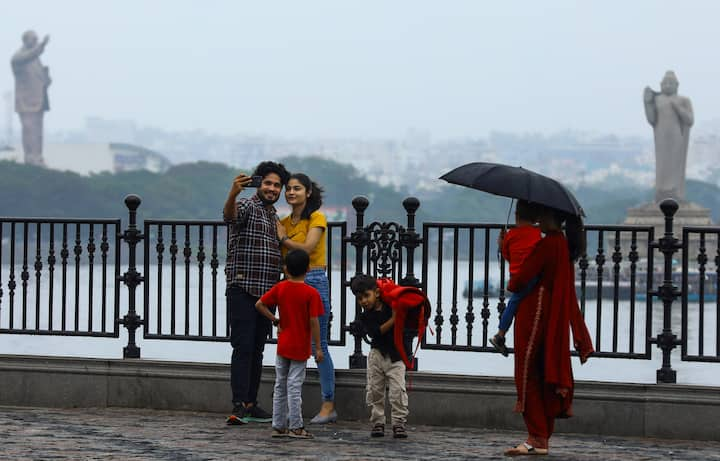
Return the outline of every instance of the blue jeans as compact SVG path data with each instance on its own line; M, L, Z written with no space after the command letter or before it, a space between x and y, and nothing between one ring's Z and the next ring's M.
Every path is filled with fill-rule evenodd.
M306 275L305 282L309 285L317 289L322 299L324 310L324 314L318 318L320 326L320 346L324 356L324 360L317 365L320 379L322 397L323 401L334 402L335 377L333 362L328 349L328 329L331 307L329 297L329 283L324 269L311 269ZM313 348L315 347L313 342Z
M278 355L276 358L276 380L274 388L273 401L273 419L272 424L274 428L281 429L289 428L291 430L298 429L304 427L302 413L302 387L306 374L306 361L297 361L288 359Z
M521 300L528 294L529 294L536 285L540 278L540 276L535 276L528 284L525 288L518 292L512 294L501 316L499 324L499 330L506 331L510 328L518 306Z

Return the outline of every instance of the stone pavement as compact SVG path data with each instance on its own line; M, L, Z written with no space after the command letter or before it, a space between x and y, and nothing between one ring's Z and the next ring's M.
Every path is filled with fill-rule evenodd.
M408 425L410 439L397 440L387 436L382 439L370 439L367 423L353 421L318 427L308 427L316 436L315 440L270 439L270 424L251 424L243 426L225 426L223 415L200 413L126 409L59 409L0 407L0 459L147 460L205 460L228 459L255 460L430 460L503 459L502 450L523 439L520 432ZM542 458L549 460L720 460L720 442L677 441L561 434L552 438L552 455Z

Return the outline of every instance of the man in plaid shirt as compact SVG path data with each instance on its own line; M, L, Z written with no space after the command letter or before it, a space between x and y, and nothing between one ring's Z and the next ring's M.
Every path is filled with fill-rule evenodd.
M258 298L278 282L281 271L281 256L278 238L276 210L273 205L279 198L283 187L287 182L289 174L282 164L267 161L259 164L252 176L262 176L261 183L253 197L237 199L238 195L251 184L252 178L243 174L238 175L233 181L223 212L224 219L228 226L229 233L226 270L227 289L226 294L230 325L230 339L233 350L231 364L231 383L233 403L233 412L227 419L227 424L245 424L251 421L260 422L271 422L271 415L257 405L257 397L261 374L264 346L272 324L254 308Z

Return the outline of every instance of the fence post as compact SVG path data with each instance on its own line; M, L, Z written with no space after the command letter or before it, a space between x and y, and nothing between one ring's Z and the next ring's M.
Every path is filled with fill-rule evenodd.
M415 277L414 268L415 250L422 243L422 239L416 231L415 224L415 215L417 210L420 206L419 200L414 197L408 197L402 203L407 215L407 228L401 228L399 239L401 246L405 248L407 257L406 260L406 275L399 281L399 285L406 286L421 287L421 282ZM405 327L403 333L403 343L407 354L412 364L411 371L417 371L418 367L418 360L413 355L414 348L413 343L418 334L417 328L409 328Z
M137 227L137 210L141 203L141 199L138 195L127 195L124 201L129 211L129 217L128 228L122 233L122 238L128 245L128 270L119 278L128 288L128 311L126 315L117 321L128 330L128 342L127 346L123 348L123 358L140 358L140 349L136 344L135 339L136 329L145 323L136 312L136 287L145 280L141 274L136 271L136 245L145 238Z
M408 197L402 203L407 213L407 229L402 229L399 236L400 243L406 250L407 257L406 274L398 283L403 286L408 286L421 287L421 282L414 276L414 262L415 250L422 242L420 235L416 232L415 225L415 215L417 210L420 206L419 200L414 197Z
M356 212L356 230L351 234L349 242L356 248L356 266L355 275L362 274L364 248L369 244L369 236L367 231L364 227L364 212L369 205L368 199L362 196L358 196L352 199L352 205ZM353 353L349 358L349 369L363 369L367 368L367 357L362 354L362 341L363 336L362 332L354 328L347 329L354 337L355 344ZM356 299L355 304L355 320L359 317L361 309Z
M676 383L676 371L671 368L671 350L682 343L672 331L671 326L672 303L682 292L673 284L672 275L672 266L673 254L682 248L682 244L673 234L673 218L679 207L677 202L672 199L665 199L659 204L665 218L665 229L663 237L656 242L651 242L650 249L657 248L664 256L664 267L663 284L650 294L661 299L663 303L663 330L655 338L651 338L650 342L657 345L662 351L663 356L662 367L656 371L656 383Z

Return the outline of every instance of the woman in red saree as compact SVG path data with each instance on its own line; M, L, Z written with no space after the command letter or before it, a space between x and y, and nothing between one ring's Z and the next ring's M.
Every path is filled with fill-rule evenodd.
M545 236L526 259L518 273L511 277L508 283L508 291L518 292L535 276L540 275L540 280L532 292L523 299L518 307L514 332L515 350L515 380L518 397L514 411L522 412L529 436L525 442L504 452L507 456L548 454L549 440L553 432L555 419L571 416L574 383L570 355L570 329L573 334L573 341L583 363L593 351L592 342L577 302L574 280L574 262L585 250L584 232L580 218L570 217L550 208L543 208L540 213L540 226ZM561 226L566 219L567 238L563 233Z

